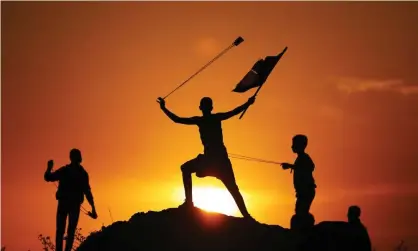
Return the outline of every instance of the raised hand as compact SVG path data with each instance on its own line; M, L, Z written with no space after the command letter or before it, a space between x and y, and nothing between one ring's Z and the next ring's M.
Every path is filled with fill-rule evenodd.
M285 170L290 168L291 166L291 164L287 163L281 163L282 168Z
M47 164L48 169L52 169L54 164L54 161L53 160L49 160Z
M248 99L248 104L251 105L255 102L255 96L253 96Z
M160 105L161 108L164 108L165 106L165 100L163 98L159 97L157 100L157 101Z
M88 214L91 218L95 219L99 218L98 217L97 213L95 209L94 209L90 212L88 212Z

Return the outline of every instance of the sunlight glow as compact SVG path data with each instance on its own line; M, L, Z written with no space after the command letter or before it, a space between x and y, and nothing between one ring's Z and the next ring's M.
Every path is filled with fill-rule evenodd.
M235 216L239 214L239 212L234 200L227 190L225 189L213 187L200 187L194 188L193 195L193 199L195 206L209 212L216 212L228 215L233 215Z

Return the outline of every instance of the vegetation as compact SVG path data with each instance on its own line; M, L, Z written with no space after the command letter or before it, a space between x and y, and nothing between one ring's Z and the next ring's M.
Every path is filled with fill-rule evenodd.
M43 247L43 251L55 251L55 246L51 240L50 236L43 236L41 233L38 237ZM76 250L77 248L86 238L81 232L82 229L77 227L74 240L73 250ZM65 247L65 242L64 245Z
M41 234L38 236L38 240L41 242L42 248L43 251L55 251L55 246L50 236L45 236ZM86 238L81 232L82 229L77 227L74 240L73 250L75 251L78 247ZM1 251L6 251L6 246L1 247ZM64 241L64 245L65 247L65 243Z

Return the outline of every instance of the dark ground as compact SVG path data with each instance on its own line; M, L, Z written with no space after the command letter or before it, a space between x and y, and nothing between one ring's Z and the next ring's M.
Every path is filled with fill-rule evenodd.
M78 251L138 251L142 250L169 251L177 250L186 251L213 251L257 250L264 251L270 250L281 251L311 250L330 251L355 251L369 250L358 240L362 237L369 237L353 229L347 222L322 222L316 225L306 233L301 233L278 226L256 223L240 218L213 213L208 213L197 208L191 212L181 208L174 208L156 212L138 213L134 215L127 221L116 222L100 231L93 233L79 246Z

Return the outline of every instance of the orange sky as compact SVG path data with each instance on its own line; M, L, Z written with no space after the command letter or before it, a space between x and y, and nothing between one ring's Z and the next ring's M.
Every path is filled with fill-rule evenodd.
M362 206L364 221L378 247L388 242L392 245L402 237L413 246L412 239L418 239L418 218L413 215L418 209L418 155L414 141L418 141L418 3L322 3L248 2L152 3L130 2L125 3L95 2L43 3L1 2L2 159L1 168L1 241L12 250L39 249L38 233L54 235L56 204L53 185L42 181L47 160L53 158L58 167L68 162L68 152L73 146L81 149L84 156L84 165L89 173L100 219L94 221L83 215L79 224L86 233L110 223L109 206L115 220L125 220L138 211L157 210L178 205L182 200L174 195L182 186L179 166L202 151L197 127L176 125L164 116L155 100L159 96L164 96L239 36L244 37L245 42L231 51L167 99L167 107L182 116L199 115L198 104L201 96L211 96L214 100L215 111L225 111L245 102L252 92L241 94L230 92L258 58L279 53L286 46L290 47L262 90L255 104L241 120L234 118L223 125L225 143L229 152L291 163L295 158L290 149L291 137L298 132L309 135L310 144L307 149L316 163L317 168L314 175L319 187L312 209L317 220L345 220L346 208L353 203ZM232 159L238 184L247 197L250 211L259 221L288 227L294 207L294 194L291 175L277 166ZM216 179L193 179L196 186L222 186ZM183 140L181 147L174 142Z

